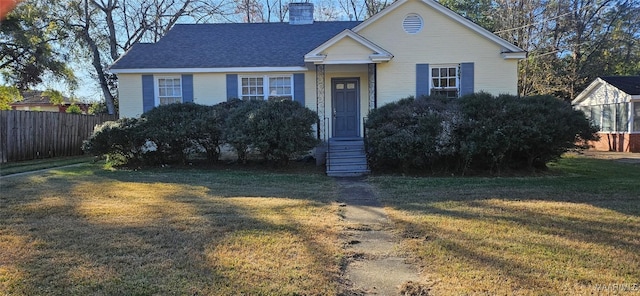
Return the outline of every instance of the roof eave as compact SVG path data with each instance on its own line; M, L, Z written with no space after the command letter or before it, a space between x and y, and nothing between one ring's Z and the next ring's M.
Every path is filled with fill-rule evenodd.
M389 61L393 56L391 53L378 45L349 29L346 29L328 40L305 55L305 62L312 62L318 64L324 63L326 56L322 52L347 37L352 39L373 52L375 52L369 56L370 62L376 63Z
M443 5L433 0L418 0L427 5L464 26L507 49L506 51L515 53L520 52L525 52L524 50L507 41L469 20L449 9ZM358 25L351 30L357 33L376 21L378 19L389 13L409 0L398 0L393 3L378 13Z
M524 59L527 57L527 52L525 51L522 51L518 52L502 52L501 55L503 59L515 59L519 60Z
M298 66L285 66L281 67L223 67L217 68L213 67L207 68L139 68L117 69L111 69L111 72L115 74L154 74L158 73L171 74L205 73L236 73L259 72L301 72L308 71L308 67Z
M575 99L571 102L572 105L576 105L580 103L586 99L595 89L606 82L600 78L596 78L592 83L587 86L582 92L577 95Z

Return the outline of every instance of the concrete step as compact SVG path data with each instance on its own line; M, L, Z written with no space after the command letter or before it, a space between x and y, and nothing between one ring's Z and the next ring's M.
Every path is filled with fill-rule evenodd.
M370 173L370 171L368 170L355 171L353 170L329 170L331 171L327 171L327 175L331 177L357 177L366 175Z
M330 157L330 163L331 165L338 164L367 164L367 161L365 156L353 157L348 156L346 157Z
M330 163L329 165L329 169L327 170L353 170L357 171L366 170L368 169L368 165L365 163L360 164L352 163L346 163L342 164L338 163L339 164L334 163Z
M352 158L356 159L361 158L365 158L366 160L366 154L362 152L357 152L353 151L355 152L337 152L329 153L328 152L327 157L336 158Z
M369 173L363 139L361 138L334 138L329 140L327 156L327 175L338 177L361 176Z

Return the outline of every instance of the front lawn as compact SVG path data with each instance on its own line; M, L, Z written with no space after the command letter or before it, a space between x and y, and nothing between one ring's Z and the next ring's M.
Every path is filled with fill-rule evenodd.
M336 295L340 290L340 269L344 254L338 236L344 226L340 219L336 182L311 166L306 173L299 169L275 172L258 168L178 169L169 168L138 171L107 171L95 163L41 173L0 179L0 294L22 295ZM614 288L620 293L640 287L640 165L614 163L610 161L579 158L566 158L553 165L551 173L537 177L483 178L417 178L397 176L377 176L367 179L374 185L394 224L403 247L423 271L423 277L435 295L571 295L604 293L603 289Z
M513 178L433 178L375 177L370 179L377 187L405 247L424 268L423 276L427 278L435 295L581 295L607 293L640 293L640 166L636 164L621 164L610 161L579 158L566 158L551 166L554 173L543 177Z
M296 174L225 170L217 171L193 170L103 171L99 165L84 165L23 177L12 177L1 180L0 217L0 294L21 295L287 295L301 294L328 295L337 294L341 251L337 239L339 228L334 182L321 174Z

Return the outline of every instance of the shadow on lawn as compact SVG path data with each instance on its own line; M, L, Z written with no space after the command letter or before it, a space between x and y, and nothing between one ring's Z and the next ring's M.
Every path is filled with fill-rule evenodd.
M331 266L336 260L335 253L314 235L314 231L323 231L287 215L287 205L271 209L282 222L265 220L251 206L218 197L253 196L278 197L311 201L301 206L310 212L325 212L331 197L331 183L325 181L322 186L287 193L287 188L278 187L278 178L289 177L302 184L317 178L291 175L256 176L248 172L232 172L220 175L201 172L115 172L93 171L94 176L71 177L54 173L16 179L3 184L2 206L0 210L0 237L16 238L15 243L6 245L8 266L3 270L16 271L13 279L0 284L10 294L77 294L134 295L169 294L211 295L256 294L331 294L335 273ZM243 266L241 257L234 263L222 263L216 255L222 248L232 257L234 250L248 256L255 256L255 262L268 267ZM141 198L122 185L144 182L141 191L146 186L160 186L159 196ZM270 234L288 236L295 247L274 244L270 247L261 244L268 242ZM256 236L254 241L232 240L241 235ZM262 271L253 274L258 278L243 278L243 271L251 272L257 269ZM260 247L287 253L284 257L280 254L261 251ZM296 257L297 253L309 254L306 258ZM325 187L324 193L313 192ZM246 248L255 248L248 254ZM0 267L0 279L4 276Z
M453 294L485 292L493 294L528 294L549 293L572 294L593 291L593 285L611 283L637 283L640 279L637 273L640 268L640 221L622 219L614 221L598 220L598 217L590 217L586 210L607 211L590 207L576 209L585 210L583 219L563 215L545 214L535 210L509 206L510 201L504 206L495 206L479 200L460 204L459 210L449 204L449 208L426 206L421 212L412 212L426 220L415 220L408 217L395 217L394 221L411 249L431 272L430 276L440 277L443 282L448 278L456 278L455 282L461 285L460 290L449 290Z
M601 160L569 160L559 164L564 172L556 176L524 178L429 178L425 179L377 177L371 179L381 193L382 201L386 206L400 211L392 215L401 234L424 263L443 278L458 278L457 282L467 290L452 290L454 294L489 292L503 294L553 293L570 294L593 292L593 285L612 283L636 283L640 281L637 272L640 268L640 190L637 186L640 174L636 166Z

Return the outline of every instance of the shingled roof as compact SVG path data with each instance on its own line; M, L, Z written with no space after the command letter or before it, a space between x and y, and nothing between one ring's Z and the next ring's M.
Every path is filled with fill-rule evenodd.
M630 95L640 95L640 76L606 76L604 77L600 77L601 79Z
M332 37L346 29L350 29L356 26L361 22L346 21L318 22L307 25L291 25L287 23L243 23L221 24L176 24L158 43L137 43L123 56L112 65L110 69L153 69L176 68L218 68L241 67L287 67L304 66L304 55Z

